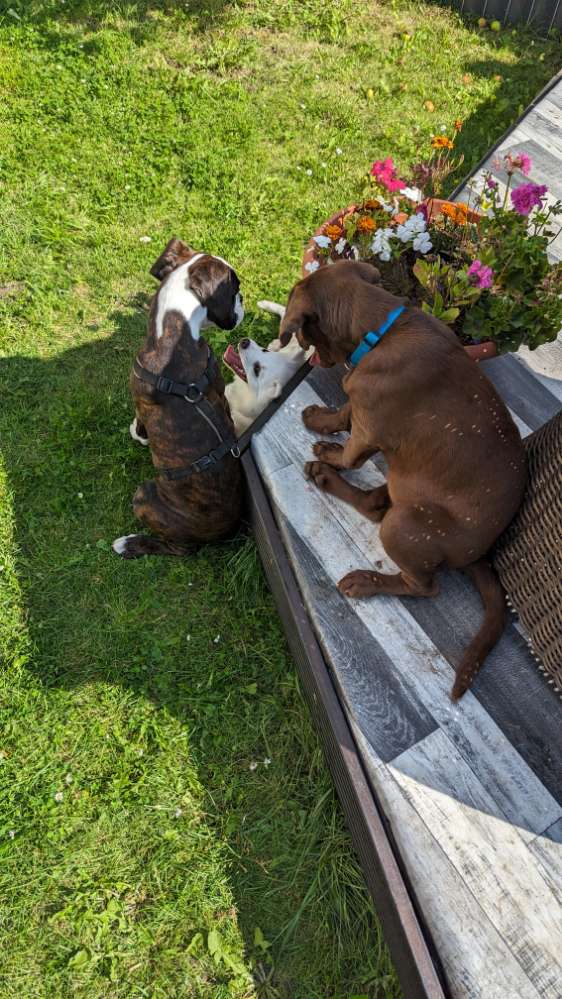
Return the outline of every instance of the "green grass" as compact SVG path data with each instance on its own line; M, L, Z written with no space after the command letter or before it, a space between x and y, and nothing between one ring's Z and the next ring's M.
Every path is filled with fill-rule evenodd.
M145 326L150 265L171 234L230 258L241 276L249 309L246 329L266 343L275 325L254 312L257 297L282 299L298 274L303 240L328 213L351 200L357 179L374 157L392 154L405 167L440 124L465 119L460 141L469 167L555 70L560 45L521 32L481 33L440 7L411 3L358 3L354 0L210 0L194 3L105 0L3 0L0 4L0 84L5 101L0 128L1 402L2 447L0 550L2 601L0 900L2 997L240 997L329 999L398 997L396 980L362 881L251 538L207 549L191 560L121 562L109 550L113 537L134 529L130 503L136 485L151 472L149 456L129 440L128 371ZM210 339L219 350L226 338L215 332Z

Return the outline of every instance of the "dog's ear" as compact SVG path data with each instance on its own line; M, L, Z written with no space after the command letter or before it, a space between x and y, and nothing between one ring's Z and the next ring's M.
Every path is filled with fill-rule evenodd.
M154 276L157 280L161 281L180 264L185 262L191 258L196 252L181 240L177 238L172 238L168 243L159 257L154 263L150 269L150 274Z
M279 340L282 347L286 346L289 342L292 336L302 330L305 323L315 317L313 309L308 295L300 284L294 287L290 294L285 313L281 321L279 331Z
M369 284L379 284L381 280L381 275L379 270L372 264L364 262L356 262L355 266L361 278Z

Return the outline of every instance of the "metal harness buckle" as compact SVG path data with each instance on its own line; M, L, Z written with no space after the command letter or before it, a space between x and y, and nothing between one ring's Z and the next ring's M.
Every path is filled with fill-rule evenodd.
M203 398L203 394L195 383L192 383L187 386L188 395L187 393L184 397L185 401L194 404L200 402Z
M231 455L235 458L240 458L240 454L241 454L238 444L235 444L230 450Z

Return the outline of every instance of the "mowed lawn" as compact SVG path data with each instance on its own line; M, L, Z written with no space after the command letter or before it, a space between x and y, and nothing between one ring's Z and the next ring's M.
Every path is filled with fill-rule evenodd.
M0 5L0 257L1 585L0 824L0 994L11 997L238 997L329 999L399 997L396 979L373 913L250 535L184 560L120 561L109 549L113 538L134 529L130 501L136 485L152 473L149 455L129 440L128 372L145 327L150 265L172 234L231 260L241 277L248 309L244 332L265 343L275 334L275 323L255 310L258 297L283 300L298 273L303 241L325 216L354 198L356 183L373 159L392 154L403 168L426 146L432 133L460 117L465 122L459 141L469 168L556 70L560 39L540 40L522 31L480 32L445 9L431 4L348 0L208 0L198 3L103 0L4 0ZM213 347L222 352L227 336L211 331Z

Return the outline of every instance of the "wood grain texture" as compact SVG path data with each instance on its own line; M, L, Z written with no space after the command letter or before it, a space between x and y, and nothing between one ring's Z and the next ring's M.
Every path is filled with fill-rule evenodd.
M397 673L450 737L461 754L468 759L485 786L492 788L497 801L507 817L533 832L540 832L559 817L560 809L556 802L470 691L459 705L452 705L449 695L454 670L397 597L379 597L364 601L349 601L349 606L369 629L394 665ZM312 551L328 576L334 583L353 568L374 568L361 539L352 540L329 508L330 498L311 489L295 466L276 473L268 484L276 506L291 523L293 528ZM294 561L297 578L305 576L304 568Z
M541 995L554 999L559 999L562 979L562 967L559 962L562 955L562 907L542 873L542 865L536 861L516 826L506 822L493 799L458 753L443 731L434 733L392 763L391 770L396 780L452 863Z
M428 735L437 728L437 724L429 712L397 675L392 663L373 635L355 614L350 614L347 602L326 575L311 549L301 539L284 517L280 525L282 535L295 563L302 567L299 579L308 610L326 657L335 666L334 677L344 704L381 760L388 761Z
M432 936L438 948L452 995L460 999L537 999L539 993L526 975L505 941L481 907L478 897L471 892L442 848L439 836L435 836L422 819L403 788L398 784L391 768L379 761L360 732L353 730L367 770L385 813L392 821L395 839L410 877L415 885L418 901L431 927Z

